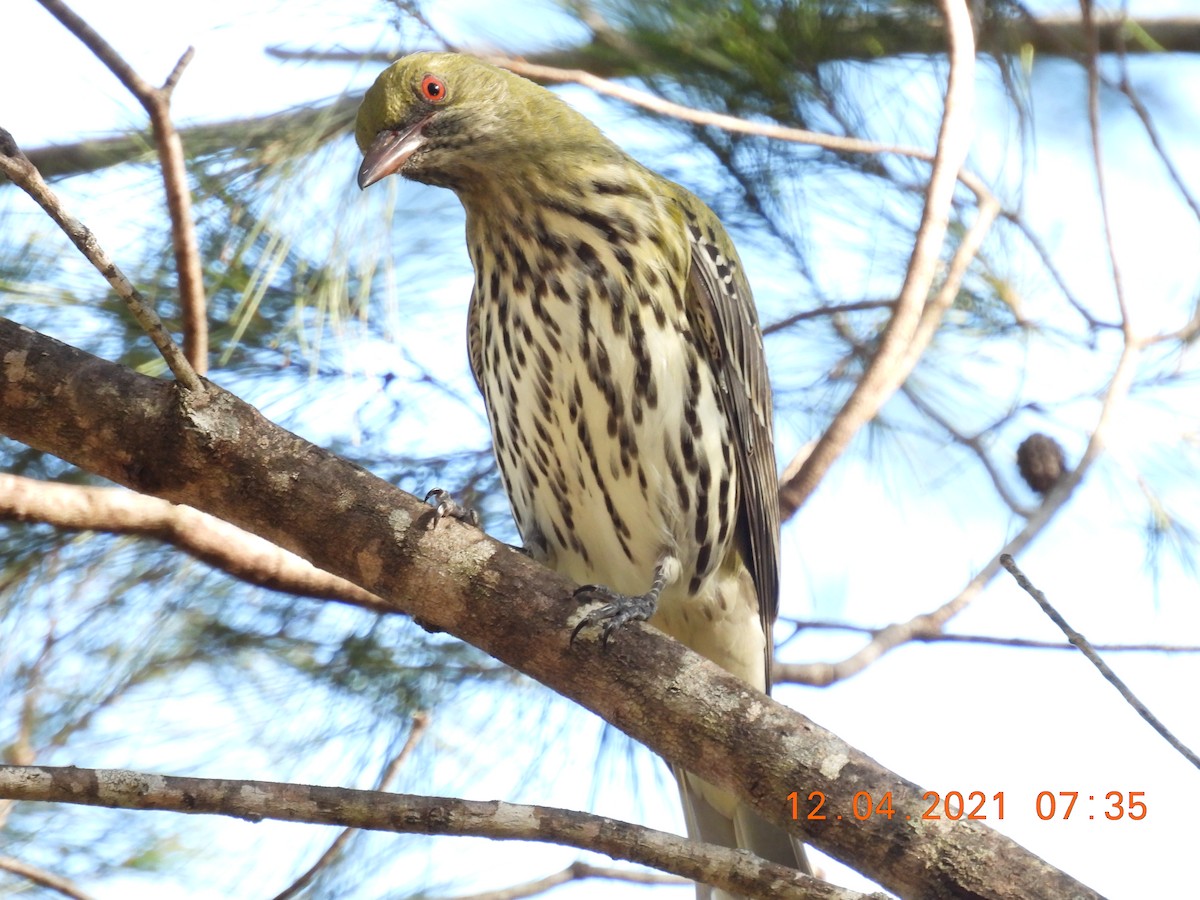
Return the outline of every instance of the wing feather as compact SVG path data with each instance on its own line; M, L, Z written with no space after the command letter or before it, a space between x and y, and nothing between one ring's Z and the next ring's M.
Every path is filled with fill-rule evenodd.
M762 338L751 290L734 247L717 217L700 201L679 187L691 253L686 306L690 322L703 337L720 386L723 409L730 424L739 489L737 538L744 563L750 572L758 594L760 619L766 636L768 685L772 652L772 626L778 611L779 533L778 487L773 446L773 403Z

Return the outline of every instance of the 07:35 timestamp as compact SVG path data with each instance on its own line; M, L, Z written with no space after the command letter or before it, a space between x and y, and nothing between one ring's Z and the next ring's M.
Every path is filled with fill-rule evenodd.
M936 791L927 791L922 799L930 805L917 817L923 820L981 820L1005 818L1005 794L1002 790L989 797L982 791L963 792L951 791L943 795ZM808 821L842 820L844 816L864 822L874 816L882 816L889 820L898 814L894 807L891 791L886 792L876 800L869 791L860 791L854 794L849 809L844 811L834 810L822 791L811 791L806 798L810 806L805 817ZM1110 791L1100 796L1103 818L1112 821L1124 819L1141 820L1148 814L1143 791ZM1038 818L1044 821L1069 819L1081 797L1080 791L1041 791L1033 806ZM798 791L787 795L793 820L801 818L801 798ZM1097 794L1087 794L1082 797L1084 807L1097 801ZM1088 819L1096 819L1095 812L1085 814ZM901 818L912 819L913 815L905 814Z

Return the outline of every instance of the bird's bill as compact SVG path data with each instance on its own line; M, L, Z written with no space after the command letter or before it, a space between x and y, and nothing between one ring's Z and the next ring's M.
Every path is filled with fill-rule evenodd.
M411 156L424 142L424 137L421 132L422 122L410 128L398 131L394 130L384 130L377 135L365 152L363 162L359 170L357 180L359 187L363 189L398 171Z

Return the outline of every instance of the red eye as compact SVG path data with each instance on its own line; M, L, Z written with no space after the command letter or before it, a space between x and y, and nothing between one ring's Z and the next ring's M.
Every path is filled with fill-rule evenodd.
M420 92L423 98L432 103L439 103L445 100L447 92L444 82L436 76L431 74L426 74L422 80L420 87Z

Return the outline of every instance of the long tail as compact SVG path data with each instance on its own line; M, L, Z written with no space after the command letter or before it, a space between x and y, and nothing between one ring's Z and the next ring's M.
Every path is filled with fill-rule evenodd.
M677 766L673 769L678 783L689 837L737 849L744 849L768 860L812 874L812 870L801 842L779 827L769 823L735 797ZM740 897L698 882L696 886L697 900L745 900Z

